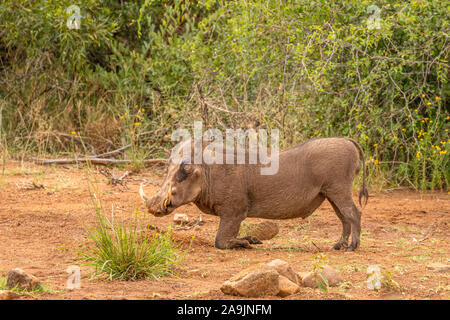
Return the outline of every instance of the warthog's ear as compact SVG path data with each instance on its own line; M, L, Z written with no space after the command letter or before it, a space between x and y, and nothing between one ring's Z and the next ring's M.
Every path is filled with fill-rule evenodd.
M185 180L193 171L193 169L192 165L188 164L187 161L183 161L180 165L179 169L176 174L176 180L177 182L181 182Z

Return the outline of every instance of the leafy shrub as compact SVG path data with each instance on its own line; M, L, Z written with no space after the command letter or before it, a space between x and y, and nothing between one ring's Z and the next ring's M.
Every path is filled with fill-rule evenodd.
M408 186L418 189L447 189L449 183L448 160L448 134L450 115L448 109L448 58L449 54L447 5L441 1L401 1L381 0L374 2L352 0L327 2L302 0L296 1L153 1L103 1L83 0L78 3L82 16L80 30L71 30L66 27L68 1L8 1L0 3L0 85L1 143L16 152L65 152L71 147L64 135L73 130L80 133L93 149L101 151L131 142L138 149L148 148L148 156L168 155L171 128L191 127L193 120L202 119L206 126L225 128L249 127L281 130L282 148L315 137L338 136L353 137L361 143L368 159L370 184L382 187Z

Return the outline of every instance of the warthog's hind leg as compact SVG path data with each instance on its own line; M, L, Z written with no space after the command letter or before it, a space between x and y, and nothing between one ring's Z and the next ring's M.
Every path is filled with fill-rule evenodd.
M345 250L348 251L352 251L359 247L360 243L361 223L361 218L362 212L358 209L354 203L351 209L349 208L348 210L348 214L352 216L350 218L352 225L351 231L352 235L352 240L350 246Z
M360 243L361 221L361 217L362 213L355 205L351 196L351 192L343 195L342 192L337 194L331 193L327 194L327 196L330 201L335 209L336 213L342 222L343 226L343 232L341 238L332 248L336 249L346 248L346 251L352 251L359 247ZM351 232L352 240L350 246L346 246L347 240Z
M345 218L341 213L338 207L329 199L328 199L334 210L341 222L343 227L341 236L339 240L329 249L332 250L339 250L344 248L347 249L348 245L348 239L350 235L351 231L351 224Z

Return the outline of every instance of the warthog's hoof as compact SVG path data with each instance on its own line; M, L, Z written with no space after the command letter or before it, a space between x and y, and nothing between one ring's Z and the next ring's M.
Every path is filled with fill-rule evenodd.
M262 243L257 237L251 236L246 236L248 237L238 238L241 240L246 240L250 243L248 244L262 244Z
M221 249L227 249L242 248L251 249L252 247L247 239L230 239L226 241L224 241L216 240L215 245L216 248Z
M359 244L351 244L350 246L346 247L346 252L350 252L356 250L359 246Z
M329 250L331 251L336 250L340 250L346 248L344 249L348 249L348 246L345 244L341 242L337 242L337 243L332 246L331 246Z
M360 243L359 239L358 241L352 241L350 245L351 246L346 247L346 252L350 252L353 251L359 247Z
M251 249L252 247L250 244L250 242L248 240L234 239L229 242L229 247L230 249L235 248L240 248Z

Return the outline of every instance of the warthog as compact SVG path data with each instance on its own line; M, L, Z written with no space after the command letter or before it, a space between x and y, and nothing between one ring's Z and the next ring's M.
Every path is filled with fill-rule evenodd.
M305 218L312 214L322 203L325 199L329 200L343 227L342 236L330 249L353 251L360 245L361 212L356 206L352 198L352 184L361 167L360 160L363 164L363 181L359 196L359 205L363 196L367 204L368 193L366 188L364 154L358 143L350 138L323 138L311 140L283 151L279 153L279 171L273 175L260 175L261 164L193 164L193 161L173 161L173 156L169 161L168 171L165 180L157 193L151 199L145 195L141 185L140 194L150 213L158 217L165 216L181 205L193 202L203 212L221 217L214 247L221 249L240 247L250 248L250 244L260 244L259 240L253 237L237 238L241 222L248 217L255 217L269 219L278 219ZM348 239L352 233L352 243L348 247Z

